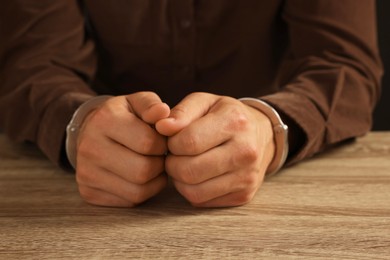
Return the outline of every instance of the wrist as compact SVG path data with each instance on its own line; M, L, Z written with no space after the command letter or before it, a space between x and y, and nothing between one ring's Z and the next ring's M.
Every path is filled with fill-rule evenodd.
M90 112L98 107L108 99L112 97L104 94L103 96L98 96L87 101L82 104L74 113L66 129L66 136L65 145L66 155L70 164L74 169L76 168L77 146L77 140L79 133L81 127L85 119Z
M274 138L275 150L273 158L270 163L266 172L267 176L272 175L279 171L284 164L286 160L288 153L288 128L286 124L282 120L277 111L264 101L258 99L252 98L240 98L239 100L245 104L254 108L258 110L267 116L270 120L272 125L273 133Z

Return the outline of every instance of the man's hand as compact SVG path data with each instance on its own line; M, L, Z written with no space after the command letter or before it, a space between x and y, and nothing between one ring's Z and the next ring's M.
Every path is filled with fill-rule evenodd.
M141 92L130 95L115 97L110 99L97 109L91 112L86 118L79 133L78 140L76 176L81 196L89 203L98 205L132 207L146 200L159 192L167 184L167 177L163 174L164 168L164 155L167 151L166 138L159 134L152 126L159 120L168 117L170 110L167 104L161 102L160 98L156 94L149 92Z
M169 136L168 143L169 154L166 159L165 168L167 173L171 176L178 191L194 206L210 207L236 206L248 203L252 199L262 182L267 168L274 155L273 130L269 120L263 113L232 98L204 93L195 93L188 96L172 110L170 116L157 122L156 129L160 134Z

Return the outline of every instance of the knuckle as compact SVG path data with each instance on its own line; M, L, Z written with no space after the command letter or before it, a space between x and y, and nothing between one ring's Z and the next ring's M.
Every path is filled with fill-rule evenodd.
M108 100L103 104L92 112L91 113L89 120L89 124L93 124L91 125L95 127L95 129L102 129L106 128L112 124L119 118L123 118L127 116L127 110L122 109L123 105L121 100L120 102L121 97L116 97Z
M259 150L257 146L255 145L246 145L242 152L243 156L243 159L245 162L252 163L258 160L259 156Z
M201 204L201 203L205 202L204 199L203 200L201 196L198 192L194 191L191 191L193 192L190 192L187 198L189 202L193 205Z
M241 183L244 188L244 189L255 190L258 185L259 180L259 176L255 172L247 174L241 179Z
M235 199L236 205L244 205L250 202L253 198L255 194L256 193L252 190L249 190L249 189L239 193Z
M153 105L157 103L156 102L160 101L160 99L158 95L154 92L150 91L142 91L137 93L136 92L136 97L134 97L134 102L138 104L142 104L142 107L144 107L144 109L147 109Z
M106 126L107 123L111 121L110 120L112 117L112 113L114 113L115 109L111 109L111 105L109 103L91 112L90 116L88 120L88 123L92 126L97 127L95 128L99 129L99 127Z
M142 158L139 162L140 166L138 171L134 174L133 179L135 184L142 185L146 184L147 183L153 179L156 175L164 170L164 163L163 158Z
M84 169L84 167L80 165L77 165L76 176L76 182L79 184L89 184L93 183L93 178L88 170Z
M199 180L198 175L194 169L193 165L189 163L184 163L181 170L180 174L181 178L184 183L193 185L199 183Z
M174 177L174 178L182 183L189 185L192 185L200 183L199 176L198 172L195 170L196 166L194 166L193 162L184 161L174 156L168 156L165 161L165 169L168 174Z
M250 121L248 117L245 112L237 107L231 107L228 112L230 116L230 120L228 122L226 126L227 130L237 132L243 131L247 130L250 123Z
M202 196L202 193L197 190L196 188L192 187L188 187L182 190L182 194L190 203L194 205L199 204L204 202L204 200Z
M243 161L246 162L250 163L254 162L258 159L259 155L259 150L257 146L252 144L247 144L241 148L241 152Z
M83 186L79 186L79 193L82 199L89 203L94 204L96 203L97 199L95 192L92 190Z
M187 107L181 104L176 105L173 109L172 107L171 114L177 115L175 116L186 115L187 111L188 111Z
M199 138L197 134L189 132L183 139L183 148L189 155L197 154L198 150Z
M128 200L135 204L139 204L143 202L148 199L146 191L142 186L139 186L138 188L134 190L130 197L129 196Z
M79 143L77 149L77 157L94 158L95 158L100 154L97 150L96 143L95 143L89 140L91 139L87 137L88 138L82 138Z
M139 148L141 153L145 155L148 155L152 153L155 147L156 143L155 137L150 133L144 133L141 138L139 142L140 146Z
M134 174L133 179L135 184L141 185L145 184L150 181L151 177L151 166L149 162L143 162L139 170L135 173Z
M233 163L234 165L238 166L251 164L257 161L260 155L259 149L256 145L252 144L247 144L245 145L241 145L233 155L232 157Z
M149 179L148 172L146 171L140 171L135 174L134 175L134 184L141 185L146 184L148 182L150 178Z

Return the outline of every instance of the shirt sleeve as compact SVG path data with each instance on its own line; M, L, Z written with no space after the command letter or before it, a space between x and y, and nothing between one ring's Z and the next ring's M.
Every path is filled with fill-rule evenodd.
M77 0L45 0L33 1L13 0L2 2L0 13L0 126L6 134L16 141L30 141L36 143L45 154L54 162L59 164L66 126L75 110L79 105L95 95L88 85L96 70L96 59L93 42L86 37L83 14Z
M344 140L362 135L369 131L372 123L372 112L380 94L380 81L382 74L382 65L378 53L376 29L375 1L367 0L363 1L349 0L320 0L316 1L300 0L290 0L285 2L283 17L288 29L290 47L279 73L277 81L281 87L280 91L262 98L294 122L304 134L305 140L296 154L290 159L290 163L309 157L328 146Z

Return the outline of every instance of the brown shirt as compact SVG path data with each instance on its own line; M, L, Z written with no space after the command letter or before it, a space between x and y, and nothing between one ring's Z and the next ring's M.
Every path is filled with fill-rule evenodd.
M270 1L248 0L235 1L227 0L43 0L30 1L13 0L3 2L0 11L0 127L10 136L18 141L26 140L35 142L52 161L59 162L66 126L75 110L82 102L98 94L127 94L142 90L154 91L166 102L172 106L190 92L201 91L236 97L261 97L275 107L285 118L293 129L292 135L302 132L304 139L293 159L296 161L312 155L327 146L346 139L364 134L370 129L373 108L379 96L382 70L377 48L376 33L375 0L274 0Z

